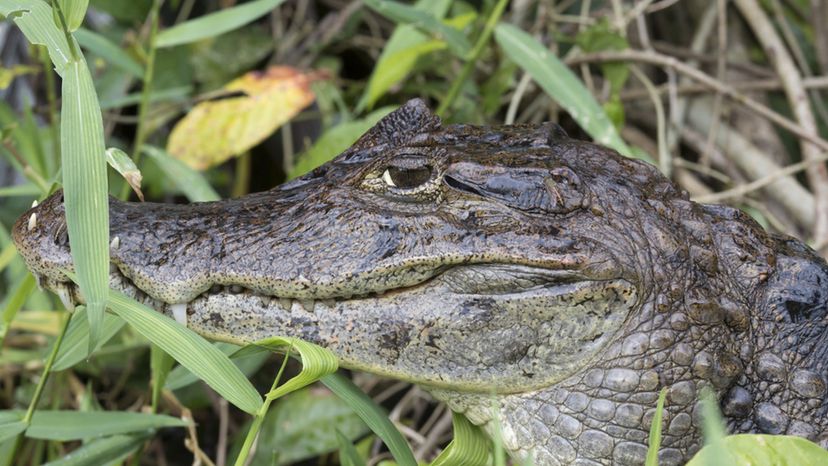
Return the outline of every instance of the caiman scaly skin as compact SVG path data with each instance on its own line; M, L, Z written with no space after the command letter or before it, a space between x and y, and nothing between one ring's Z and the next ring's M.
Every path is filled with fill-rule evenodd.
M383 120L338 158L305 176L267 192L219 202L175 205L110 202L112 286L171 316L186 309L187 326L207 337L241 344L274 335L297 336L333 350L345 366L421 384L450 406L491 431L495 405L505 445L517 459L532 455L538 465L642 464L659 389L668 388L660 464L682 464L699 448L698 393L703 386L716 392L730 431L799 435L828 446L828 422L826 396L828 265L810 249L793 239L768 234L744 213L728 207L697 204L650 165L625 158L599 145L568 139L555 125L488 127L443 124L419 101L412 101ZM14 242L41 284L76 302L83 300L61 270L72 270L60 193L24 214L14 227Z

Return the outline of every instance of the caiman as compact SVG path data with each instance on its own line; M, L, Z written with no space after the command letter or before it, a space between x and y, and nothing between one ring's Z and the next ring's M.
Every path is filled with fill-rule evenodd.
M420 384L453 409L492 432L497 418L502 425L502 442L515 458L533 457L536 465L642 464L659 391L667 389L660 464L685 463L701 446L699 391L707 386L717 395L730 432L797 435L828 446L826 379L828 359L828 264L801 241L768 233L743 212L726 206L697 204L654 167L595 144L570 139L554 124L492 127L444 124L416 99L387 116L340 156L306 175L271 190L230 200L180 205L110 201L111 286L180 321L207 338L242 344L275 335L295 336L333 350L343 366ZM72 303L83 299L61 270L73 270L60 192L24 214L12 229L16 246L41 284Z

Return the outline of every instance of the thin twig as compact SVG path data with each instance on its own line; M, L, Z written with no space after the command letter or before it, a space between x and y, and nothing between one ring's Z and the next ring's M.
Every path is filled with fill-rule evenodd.
M823 139L814 131L810 131L740 92L731 86L718 80L699 70L688 66L675 58L655 52L628 49L621 51L609 51L579 55L566 60L567 64L571 66L586 62L612 62L637 61L671 68L725 95L754 112L764 117L803 139L823 149L828 151L828 141Z
M791 109L804 134L797 134L802 140L802 156L807 161L818 160L827 147L804 135L818 135L816 122L810 107L807 95L802 84L801 74L789 54L773 25L756 0L734 0L742 15L753 31L755 36L764 49L769 62L773 65L781 81ZM814 195L815 205L815 217L813 235L818 241L828 237L828 170L824 163L815 163L808 166L805 172Z

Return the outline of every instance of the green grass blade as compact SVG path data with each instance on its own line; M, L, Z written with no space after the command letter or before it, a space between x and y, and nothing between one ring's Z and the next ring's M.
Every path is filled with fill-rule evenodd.
M339 445L339 458L341 466L366 466L366 462L362 459L351 441L347 438L337 429L336 432L337 441Z
M161 48L189 43L216 36L243 26L268 13L281 4L285 0L256 0L229 8L188 21L159 33L156 40L156 47Z
M578 124L599 143L612 148L626 156L632 156L633 152L621 138L606 113L572 71L540 43L528 34L511 25L501 24L495 28L495 39L510 59L516 63L530 75L544 91L563 107Z
M338 374L331 374L320 379L324 384L351 407L376 435L382 439L399 466L418 466L414 456L408 444L380 407L348 379Z
M234 344L219 342L213 344L223 353L229 356L231 360L239 369L248 378L254 374L266 361L270 356L271 352L267 349L263 348L256 352L246 351ZM165 387L170 390L178 390L198 381L198 377L193 374L184 366L179 366L172 370L167 379Z
M52 9L42 0L1 0L0 5L0 14L14 20L31 44L43 45L47 47L50 57L58 74L62 76L66 66L72 59L72 55L66 35L55 25Z
M310 384L327 375L334 373L338 368L338 361L336 357L330 350L296 338L284 337L272 337L255 342L253 345L267 348L273 350L285 348L296 351L300 354L302 361L302 370L299 374L266 394L266 398L271 401Z
M74 32L75 38L82 47L99 56L109 63L127 72L134 77L138 79L143 79L144 71L142 65L136 61L121 48L102 35L84 28L81 28Z
M157 409L159 400L167 378L171 370L174 363L174 359L159 347L156 345L151 345L151 358L150 363L151 370L152 398L151 405L154 413Z
M361 136L378 122L382 118L392 111L395 107L384 107L373 112L361 119L342 123L326 131L306 152L301 155L289 174L289 178L296 178L329 161L352 145Z
M81 61L68 63L62 84L61 145L65 213L71 251L80 288L86 302L89 325L89 348L94 348L100 337L104 311L108 293L109 265L109 217L105 149L101 114L91 76L85 62Z
M2 443L9 439L13 438L27 429L26 423L21 420L16 420L0 424L0 443ZM22 417L22 413L19 414L18 418Z
M58 0L66 21L67 26L71 32L78 29L82 23L84 19L88 5L89 0Z
M469 466L486 466L489 462L489 451L490 441L481 430L470 422L461 414L452 412L453 430L453 439L446 448L431 464L431 466L451 466L461 464Z
M729 466L816 466L828 464L828 452L817 444L800 437L785 435L749 434L739 434L725 437L721 439L720 452L716 452L710 444L701 449L685 466L709 466L715 464L725 464ZM727 456L720 456L722 452Z
M60 371L71 367L87 358L89 354L88 331L88 321L85 308L75 310L63 341L59 349L52 371ZM95 349L95 352L114 337L127 322L116 315L106 313L103 320L101 336Z
M178 418L166 415L129 412L105 411L92 411L88 412L74 411L59 411L37 410L32 419L32 423L25 433L26 437L60 441L65 441L86 439L137 432L165 427L186 427L189 423Z
M33 183L26 183L24 184L9 186L0 188L0 198L5 197L36 197L42 193L39 187Z
M409 24L427 33L436 39L445 41L451 51L459 57L464 58L468 56L471 50L471 45L463 33L445 24L429 12L423 11L412 6L385 0L364 0L364 3L379 13L394 21L404 24Z
M663 411L667 390L666 386L660 391L657 403L656 412L653 418L651 425L648 442L648 450L645 462L645 466L658 466L658 454L661 442L662 423Z
M179 324L172 319L139 303L116 291L111 291L109 304L111 309L129 323L137 331L203 380L223 397L243 411L253 414L257 412L262 403L262 399L251 384L227 356L193 331Z
M11 323L35 287L35 278L28 272L25 278L19 283L10 296L3 309L2 318L2 323L0 323L0 346L2 345Z
M59 459L44 464L43 466L99 466L121 459L138 448L149 437L146 435L115 435L117 436L107 437L89 442Z
M700 396L701 400L702 428L704 435L704 441L705 445L704 449L708 450L709 454L705 463L706 466L729 466L735 464L734 459L725 447L726 432L724 426L723 420L719 411L717 399L715 393L707 387L702 389Z
M171 180L191 202L199 202L220 200L220 196L213 189L200 173L194 170L181 161L174 158L164 150L152 146L144 145L142 151L158 164L169 180Z
M405 24L397 26L389 39L386 43L370 77L365 90L357 106L357 113L366 108L371 109L376 101L383 95L395 84L408 75L416 62L416 57L399 54L406 50L414 50L425 54L428 50L416 49L429 40L427 36L410 25ZM450 0L419 0L413 7L419 10L430 12L438 19L442 19L450 5Z

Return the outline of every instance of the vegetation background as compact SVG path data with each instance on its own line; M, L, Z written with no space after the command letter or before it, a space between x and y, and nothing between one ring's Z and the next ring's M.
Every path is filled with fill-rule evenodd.
M416 2L321 0L131 0L0 0L0 12L9 17L0 24L0 166L0 407L1 464L230 464L242 454L255 464L377 464L392 457L377 437L383 427L369 426L352 409L359 401L344 401L319 384L297 389L269 406L258 394L267 392L283 360L266 352L235 353L236 370L224 355L212 362L194 361L187 356L237 351L226 344L204 350L206 343L173 328L142 327L128 306L106 293L106 213L70 210L76 221L78 281L91 302L71 318L58 298L37 290L9 239L9 227L30 205L61 186L81 204L102 195L167 202L204 201L265 190L331 159L384 115L410 98L422 97L448 122L480 124L559 122L573 137L593 138L627 155L650 160L699 201L727 203L743 208L768 229L802 238L825 255L828 245L828 103L828 3L817 0L656 0L470 1L420 0ZM356 384L387 411L420 462L433 460L452 438L452 414L417 387L353 373ZM62 38L62 46L32 45L32 33ZM49 26L26 33L24 17L48 18ZM303 366L290 361L283 378L298 374ZM314 349L296 346L307 366ZM504 464L497 446L487 463ZM154 332L171 336L175 343L163 343ZM262 430L256 447L249 444L256 429Z

